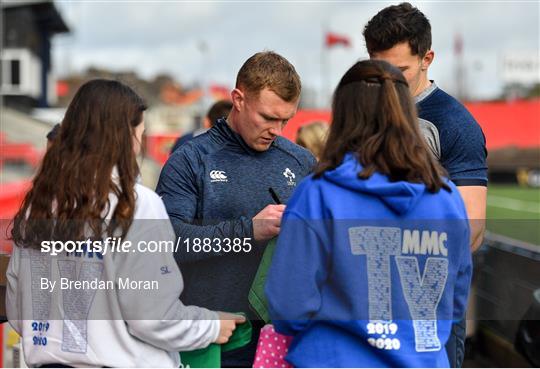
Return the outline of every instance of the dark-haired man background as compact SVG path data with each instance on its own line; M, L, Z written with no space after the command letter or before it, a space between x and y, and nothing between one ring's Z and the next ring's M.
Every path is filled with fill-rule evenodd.
M431 48L431 24L422 12L407 2L397 5L386 7L373 17L366 25L363 33L370 58L384 60L400 68L408 82L418 110L419 118L432 125L438 134L440 161L457 187L464 201L471 227L471 250L475 251L481 244L485 227L487 188L487 171L485 138L479 125L462 104L439 88L428 76L428 70L436 55ZM465 323L464 319L459 323L454 324L451 336L447 346L450 364L454 367L461 367L464 355Z
M195 137L199 135L204 133L213 126L218 119L227 117L232 107L232 102L228 100L219 100L212 105L208 111L203 122L203 127L199 128L194 131L181 136L176 141L170 151L171 154L182 145L193 139Z

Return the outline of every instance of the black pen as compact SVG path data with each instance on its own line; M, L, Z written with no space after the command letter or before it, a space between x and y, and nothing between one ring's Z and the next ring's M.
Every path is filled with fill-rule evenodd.
M274 190L273 188L269 187L268 190L270 193L275 203L279 205L282 204L282 203L279 198L277 194Z

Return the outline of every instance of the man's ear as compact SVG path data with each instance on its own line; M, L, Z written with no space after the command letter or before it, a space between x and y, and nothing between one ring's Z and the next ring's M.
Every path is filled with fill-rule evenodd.
M244 109L245 100L245 96L243 92L238 88L235 88L235 89L231 91L231 100L234 108L238 111L240 111Z
M428 50L422 59L422 63L421 67L422 71L426 71L429 67L432 62L433 62L434 56L434 51L432 50Z

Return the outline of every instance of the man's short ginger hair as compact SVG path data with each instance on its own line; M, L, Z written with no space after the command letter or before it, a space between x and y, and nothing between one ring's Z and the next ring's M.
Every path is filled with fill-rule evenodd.
M292 64L286 59L277 53L270 51L258 52L252 56L243 64L238 73L236 83L236 87L241 89L256 96L264 89L267 88L275 93L282 99L287 102L293 102L298 100L301 90L301 83L300 78Z

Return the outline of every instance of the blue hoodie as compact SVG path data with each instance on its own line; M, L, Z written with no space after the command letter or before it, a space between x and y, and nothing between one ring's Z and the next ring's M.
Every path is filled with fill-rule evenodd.
M444 347L450 333L452 321L463 318L470 286L472 267L469 246L469 227L464 204L456 187L449 181L450 192L442 188L438 193L430 193L423 184L404 182L390 182L387 176L376 173L365 181L356 176L363 169L353 155L347 155L343 163L334 170L326 172L319 180L308 176L296 190L288 204L265 289L273 322L277 332L295 337L285 358L296 367L449 367L449 361Z

